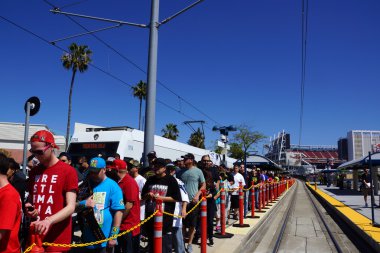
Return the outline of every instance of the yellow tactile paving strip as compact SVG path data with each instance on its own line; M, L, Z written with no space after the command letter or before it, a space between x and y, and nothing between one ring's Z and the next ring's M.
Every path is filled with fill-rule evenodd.
M317 190L316 191L314 185L312 185L308 183L306 183L310 189L317 193L319 195L338 210L341 213L362 230L371 237L378 243L380 243L380 228L374 227L372 225L372 221L365 216L358 212L347 206L343 203L332 197L321 190L317 188Z

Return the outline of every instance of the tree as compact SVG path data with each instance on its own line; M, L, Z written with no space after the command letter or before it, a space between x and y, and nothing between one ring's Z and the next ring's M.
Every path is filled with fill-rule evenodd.
M80 74L86 71L91 60L92 51L88 49L88 45L77 45L76 43L72 43L69 47L69 53L64 53L61 59L64 68L72 71L72 74L69 94L68 109L67 131L66 132L65 149L67 150L69 141L70 131L71 114L72 106L72 95L74 82L77 71L79 70Z
M147 84L141 80L136 85L131 87L133 94L134 97L139 99L139 118L138 129L141 130L141 116L142 104L142 100L145 100L147 95Z
M197 130L198 131L193 132L190 136L189 141L188 139L188 144L193 146L196 147L204 149L205 148L204 137L199 127Z
M245 125L241 125L237 128L237 132L236 132L233 137L233 141L238 144L242 148L244 161L246 158L247 152L252 145L257 143L266 138L263 134L257 131L252 131L251 128Z
M244 152L242 147L241 144L235 143L233 142L228 145L230 145L229 156L236 159L240 160L244 159Z
M233 141L241 146L241 147L245 154L253 144L256 144L267 137L263 135L263 134L257 131L252 131L251 128L245 125L241 125L237 128L237 132L236 132L233 137Z
M177 140L177 139L179 135L179 131L176 124L170 123L166 125L165 128L160 131L163 133L163 137L173 140Z

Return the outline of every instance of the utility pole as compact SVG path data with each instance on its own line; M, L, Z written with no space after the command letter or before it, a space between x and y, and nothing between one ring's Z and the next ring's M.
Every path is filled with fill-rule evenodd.
M149 152L154 150L154 138L155 128L156 94L157 66L158 39L158 30L159 4L159 0L152 0L151 11L151 19L149 24L150 30L149 46L148 65L147 91L146 106L145 116L146 120L145 122L144 137L144 144L143 163L146 168L147 164L147 155Z

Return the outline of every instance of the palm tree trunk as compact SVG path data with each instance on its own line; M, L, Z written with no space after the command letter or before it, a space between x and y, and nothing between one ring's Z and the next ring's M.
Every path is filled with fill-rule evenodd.
M141 117L142 103L142 99L140 99L139 110L139 122L138 127L139 125L138 129L141 130Z
M68 107L68 111L67 128L66 132L65 147L65 151L67 151L68 147L69 140L70 134L70 125L71 119L72 101L72 94L74 82L75 77L76 73L76 69L73 69L73 72L71 82L69 96Z

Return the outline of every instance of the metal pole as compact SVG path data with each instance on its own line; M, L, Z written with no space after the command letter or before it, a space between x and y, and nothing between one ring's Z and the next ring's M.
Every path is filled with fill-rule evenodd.
M159 0L151 0L151 13L150 30L149 49L148 64L147 87L146 110L145 117L146 121L145 122L144 143L144 147L143 162L144 166L147 166L147 155L149 152L154 150L155 117L156 97L157 64L158 38L158 28L159 6Z
M370 182L371 200L371 209L372 221L372 225L377 227L380 226L380 224L378 224L375 222L374 207L374 201L375 203L374 197L373 184L372 169L372 165L371 152L369 152L368 154L369 164L370 178Z
M27 157L28 139L29 126L30 116L30 111L33 106L34 108L34 104L32 104L29 102L27 102L26 114L25 123L24 141L23 158L23 172L25 176L26 174Z
M247 161L246 163L247 157L247 152L245 149L244 156L244 180L246 185L248 185L247 170ZM247 195L250 193L247 191L245 191L243 195L244 197L244 218L246 218L246 215L248 211L248 207L247 202L248 202Z

